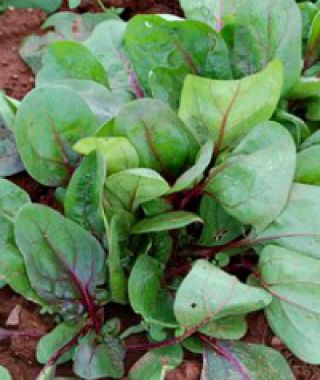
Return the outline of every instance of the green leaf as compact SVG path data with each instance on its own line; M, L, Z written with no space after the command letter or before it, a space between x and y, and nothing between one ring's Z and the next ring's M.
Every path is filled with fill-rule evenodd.
M58 186L63 184L68 180L71 167L75 165L77 155L72 151L72 147L76 141L85 136L94 134L98 127L97 121L89 108L82 98L77 95L74 91L65 87L47 87L34 90L25 97L19 108L14 126L18 149L21 155L22 161L29 174L42 184L49 186Z
M193 223L202 223L202 219L197 215L193 213L184 211L178 211L174 212L164 213L163 214L143 219L132 227L132 234L143 234L153 232L157 232L183 228Z
M0 376L1 380L12 380L12 378L9 372L5 367L1 366L0 367Z
M82 0L68 0L68 2L69 8L74 9L72 8L77 8L81 3Z
M189 188L193 188L196 184L200 182L203 177L204 172L210 164L212 158L213 152L213 145L211 141L209 141L204 145L202 146L197 156L195 164L178 178L170 191L170 193L178 192Z
M216 200L209 196L203 196L200 205L200 216L203 221L203 228L198 244L204 246L212 246L223 245L233 240L243 232L244 226L230 215L226 213L222 207L218 204Z
M286 204L294 175L296 160L296 149L293 139L287 130L279 124L274 122L266 122L260 124L249 133L233 151L230 157L219 166L211 172L206 187L206 192L212 194L224 210L242 223L251 225L258 231L262 230L278 216Z
M312 26L312 21L318 10L318 9L317 5L310 1L304 1L298 4L302 17L302 34L304 45L305 49L308 41L310 30L311 24Z
M95 57L93 53L82 44L74 41L58 41L50 44L43 58L43 67L39 72L36 79L37 85L42 85L56 80L65 79L72 79L91 80L102 84L108 87L108 78L104 68L99 60Z
M129 380L140 380L144 379L153 380L164 380L167 372L179 366L183 359L183 351L180 345L176 345L174 346L152 350L150 351L137 361L129 371Z
M130 275L128 288L130 303L135 312L142 315L147 322L156 324L161 326L173 328L177 327L177 323L173 313L173 302L171 297L167 291L162 286L163 267L157 260L146 255L142 255L138 257L132 270Z
M160 175L154 171L149 169L128 169L112 175L107 178L105 185L105 199L106 203L111 205L114 207L122 208L128 211L135 211L143 203L159 197L165 194L169 190L169 186L165 180Z
M205 346L202 375L202 379L225 379L229 378L233 380L253 379L262 380L294 380L294 376L289 366L283 356L278 352L268 347L261 345L250 344L239 342L218 342L219 353L207 346Z
M320 151L320 145L315 145L317 146L312 146L299 152L297 156L297 164L295 178L295 182L313 185L320 185L320 167L319 163Z
M183 281L177 292L174 305L174 312L178 322L183 328L187 329L192 328L209 320L209 325L201 328L201 331L207 334L207 327L209 335L211 335L210 326L210 321L217 321L227 317L231 317L242 316L250 312L264 308L271 302L272 298L268 293L261 289L243 284L235 277L228 274L204 260L197 260L191 271Z
M319 218L320 202L320 188L317 186L294 184L291 190L286 207L273 223L268 226L258 237L264 239L268 238L268 244L273 243L289 249L296 250L308 256L316 258L320 258L320 222Z
M66 217L76 222L89 231L91 231L94 236L102 237L104 234L104 226L101 211L101 204L104 185L106 177L107 167L104 157L98 152L93 152L84 158L81 164L73 175L66 191L64 201L64 208Z
M13 175L18 173L24 170L23 164L21 162L18 151L16 145L15 138L13 132L5 127L1 122L1 114L0 117L0 177L5 177Z
M52 366L45 366L42 370L38 376L36 380L55 380L56 378L55 379L56 370L56 366L54 365Z
M102 343L97 343L97 338L93 332L90 332L81 340L74 355L74 365L73 367L74 371L79 377L87 379L97 379L106 377L110 377L120 379L124 374L124 367L123 362L125 354L124 349L117 339L111 336L107 336Z
M127 138L121 137L104 138L98 137L87 137L77 142L73 148L79 153L84 154L88 154L94 150L96 150L102 154L103 154L105 158L108 165L108 174L112 174L123 171L123 170L133 168L139 168L139 157L135 147L131 144Z
M3 122L3 126L11 130L13 129L13 127L16 111L20 103L18 101L14 100L17 104L15 107L12 102L13 99L8 97L1 91L0 92L0 115L1 125Z
M151 99L141 99L132 102L122 108L115 121L114 125L110 125L110 136L120 136L127 137L135 147L139 155L141 167L154 169L169 178L181 174L190 164L194 163L195 157L198 151L199 147L194 137L175 113L168 106L157 100ZM173 146L176 154L172 155L172 148Z
M202 143L206 142L210 137L215 143L215 152L217 153L221 150L236 142L256 126L258 123L269 120L273 113L279 100L282 83L282 64L278 61L274 61L268 65L266 69L258 73L239 80L231 80L227 81L217 80L213 80L190 75L186 78L182 94L179 115L189 128L198 138Z
M126 23L120 20L109 20L98 25L94 30L90 36L84 43L87 48L100 60L109 76L109 81L111 89L123 89L132 91L129 78L129 63L127 58L123 49L124 35L127 25Z
M24 8L37 8L42 9L48 13L51 13L55 11L61 6L62 0L4 0L2 5L1 6L7 7Z
M318 260L308 257L293 250L290 250L275 246L268 246L261 251L259 266L264 286L273 296L273 301L265 310L268 321L275 334L280 338L293 353L303 361L313 364L320 364L319 342L318 337L320 333L320 264Z
M263 1L257 0L203 0L195 2L191 0L180 0L188 18L200 20L214 27L219 31L223 28L223 35L229 47L233 74L236 79L256 72L264 68L271 61L276 58L280 59L284 64L284 84L283 93L287 94L299 78L301 69L301 41L302 33L300 12L294 0L267 0Z
M128 24L125 36L125 45L126 51L142 86L146 90L148 95L150 95L149 82L149 76L153 69L158 67L165 68L179 68L185 72L224 79L231 78L230 66L226 46L221 36L208 26L202 23L195 21L177 20L166 20L162 17L154 15L138 15L131 20ZM147 50L148 55L144 54Z
M208 336L220 339L240 339L244 337L247 331L247 324L244 316L231 316L223 318L217 320L213 320L206 325L202 330Z
M15 235L17 243L25 261L29 278L33 287L41 297L49 303L63 308L79 300L87 304L86 298L94 296L97 287L105 282L105 253L97 241L85 230L75 223L69 220L50 208L40 205L28 205L23 208L19 214L15 226ZM80 307L81 303L76 305Z
M38 343L36 353L37 361L42 364L47 364L50 359L56 352L58 350L65 346L69 342L78 334L83 326L83 322L78 323L73 325L70 325L65 322L63 322L56 327L49 333L41 338ZM57 364L62 364L67 362L71 360L74 352L74 348L71 348L59 358Z

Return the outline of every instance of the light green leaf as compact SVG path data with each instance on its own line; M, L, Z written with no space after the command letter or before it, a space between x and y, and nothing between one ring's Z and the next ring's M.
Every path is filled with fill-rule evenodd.
M93 152L84 158L81 164L73 175L66 191L64 199L64 208L66 217L76 222L89 231L95 236L101 237L105 234L101 210L101 204L104 184L106 179L107 167L104 157L98 152Z
M159 261L146 255L141 255L137 260L132 270L130 275L128 288L130 303L135 312L142 315L147 322L156 324L162 326L173 328L178 327L173 312L173 300L167 291L163 288L161 282L163 274L163 268Z
M259 266L265 289L269 291L273 296L273 301L265 310L268 321L275 334L279 337L294 354L304 361L313 364L320 364L320 358L319 346L320 324L320 261L294 251L275 246L267 246L260 254Z
M217 320L213 320L200 330L209 336L220 339L239 339L243 338L247 331L247 324L244 316L231 316L223 318Z
M295 378L291 370L284 357L278 352L268 347L262 345L248 344L240 342L218 342L219 353L207 346L204 348L202 378L203 380L216 379L245 380L243 379L266 380L294 380Z
M204 260L198 260L194 265L191 271L183 281L177 292L174 304L174 312L178 322L186 329L194 327L209 319L213 322L223 318L234 316L242 316L250 312L264 308L271 302L272 298L268 293L261 289L243 284L235 277L228 274L208 262ZM206 333L207 325L200 330ZM208 328L210 333L210 322Z
M36 79L37 85L42 85L56 80L65 79L72 79L91 80L102 84L108 87L108 78L104 68L99 60L95 57L93 53L82 44L74 41L58 41L50 44L43 58L43 67L39 72Z
M127 25L126 23L120 20L109 20L98 25L88 39L84 43L87 48L100 60L109 76L109 81L111 89L123 89L132 91L132 90L129 78L129 63L127 58L123 49L123 41L124 35Z
M1 2L1 6L5 7L26 8L35 8L42 9L48 13L51 13L55 11L61 6L62 0L3 0L5 1Z
M65 87L46 87L34 90L25 97L19 108L14 126L18 149L21 155L22 161L28 172L32 176L39 182L48 186L57 186L63 184L68 180L72 166L74 166L78 155L72 150L72 146L81 138L94 134L98 127L96 119L90 109L81 97L80 97L72 90Z
M220 167L212 170L206 185L206 191L213 195L226 212L244 224L252 225L259 233L278 216L286 204L294 175L296 160L296 149L293 139L287 130L279 124L274 122L266 122L260 124L247 135L233 151L230 157L222 163Z
M206 142L210 137L215 143L215 153L233 144L253 129L258 123L269 120L273 113L279 100L282 83L282 65L280 61L274 61L268 65L266 69L258 73L239 80L231 80L227 81L217 80L212 80L190 75L186 78L182 94L179 115L189 128L198 138L202 143Z
M78 323L73 325L68 325L65 321L56 327L49 333L41 338L37 345L37 349L36 353L37 361L42 364L47 364L56 351L63 347L77 335L80 331L83 326L83 322ZM74 348L69 350L60 357L57 364L62 364L68 362L72 357L74 352Z
M130 143L128 139L124 137L113 137L109 138L93 137L88 137L83 139L82 139L76 143L73 149L79 153L87 155L94 150L96 150L105 156L108 167L108 174L112 174L123 171L123 170L133 168L139 168L139 157L137 152L134 146Z
M308 256L316 258L320 258L320 221L319 217L320 205L320 188L317 186L294 184L291 190L287 204L281 214L276 218L274 222L265 229L257 238L269 238L268 243L273 243L289 249L296 250Z
M170 191L170 193L178 192L195 186L202 179L204 171L206 170L210 163L212 158L213 152L213 144L210 140L204 145L202 146L197 156L195 164L178 178Z
M1 380L12 380L12 378L9 372L5 367L1 366L0 367L0 376Z
M191 133L181 120L177 117L176 113L163 103L157 100L151 99L141 99L132 102L122 108L115 120L115 124L110 126L109 136L118 136L127 137L135 147L139 155L141 167L154 169L166 177L171 178L179 175L191 165L195 162L195 157L200 147ZM174 156L172 153L172 147L174 147Z
M160 175L154 171L149 169L128 169L107 177L105 185L105 194L104 194L106 203L111 205L114 207L122 208L128 211L135 211L143 203L159 197L165 194L169 190L169 186L165 180Z
M98 379L108 377L120 379L124 374L124 366L123 364L125 353L124 349L116 337L109 336L105 337L104 341L100 343L97 342L97 338L93 332L90 332L81 340L74 355L74 365L73 367L74 371L79 377L87 379Z
M14 135L12 131L7 128L2 124L1 115L0 113L0 177L5 177L13 175L18 173L24 170L24 167L20 160L19 153L17 149Z
M297 154L297 164L295 176L295 182L313 185L320 185L320 145L315 145L303 150Z
M218 204L216 200L209 196L203 196L200 205L200 216L203 221L203 229L199 240L197 244L204 246L216 246L225 244L233 240L243 232L244 226L230 215L226 213L222 207Z
M167 372L179 366L183 359L183 351L180 345L176 345L174 346L152 350L150 351L137 361L129 371L129 380L140 380L144 379L153 380L164 380Z
M77 224L66 218L54 210L42 205L28 205L23 208L19 214L15 224L15 238L26 264L28 276L33 287L42 298L50 303L62 309L70 305L75 306L81 311L81 303L73 302L80 300L85 303L85 294L95 295L96 287L105 283L105 252L94 237Z
M55 380L56 368L56 366L54 365L52 366L45 366L42 370L38 376L36 380Z
M197 215L193 213L184 211L178 211L174 212L170 212L155 216L143 219L132 227L132 234L143 234L147 233L154 232L166 231L174 229L179 229L187 226L193 223L202 223L202 219Z
M15 116L18 107L20 103L19 102L15 100L17 102L17 106L15 108L11 101L13 99L8 97L3 93L5 92L0 91L0 117L1 123L3 122L4 126L9 129L12 130L13 128Z
M68 0L69 8L74 9L72 8L77 8L81 3L82 0Z
M149 76L152 70L158 67L171 69L178 68L186 73L198 74L204 76L225 79L231 78L229 59L224 41L213 29L206 25L197 21L177 20L166 20L162 17L155 15L138 15L131 20L128 24L125 36L125 45L126 51L133 65L134 69L143 88L147 91L147 95L150 95L149 82ZM180 84L178 94L182 88ZM144 54L147 50L148 54Z

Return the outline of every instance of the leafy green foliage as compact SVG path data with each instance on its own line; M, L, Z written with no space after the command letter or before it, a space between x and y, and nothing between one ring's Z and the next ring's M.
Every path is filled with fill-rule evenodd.
M6 380L11 380L12 378L10 374L6 368L2 366L0 366L0 373L1 379Z

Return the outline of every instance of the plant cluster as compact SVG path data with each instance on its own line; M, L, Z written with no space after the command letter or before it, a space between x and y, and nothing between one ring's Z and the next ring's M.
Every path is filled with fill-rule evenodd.
M292 0L180 0L187 19L164 15L139 15L127 22L122 21L114 10L95 15L53 14L43 26L55 29L42 37L30 36L20 52L36 73L36 88L20 103L3 96L0 105L10 144L2 142L5 154L21 155L8 168L0 155L0 169L11 174L21 169L21 163L32 177L45 186L56 188L55 194L63 209L63 214L45 205L33 204L25 192L5 179L0 179L0 277L17 292L55 316L58 327L38 341L37 360L45 366L38 379L55 379L56 366L72 360L75 375L82 379L121 378L124 374L124 359L127 351L145 351L144 355L129 371L129 380L164 379L167 371L180 365L186 350L203 355L202 379L253 379L288 380L295 378L281 354L265 346L241 342L247 331L246 315L263 309L272 330L297 357L308 363L320 364L320 81L320 2L296 2ZM140 323L123 330L120 319L108 316L115 303L129 306L141 319ZM144 333L148 339L145 344L130 346L125 342L128 335Z

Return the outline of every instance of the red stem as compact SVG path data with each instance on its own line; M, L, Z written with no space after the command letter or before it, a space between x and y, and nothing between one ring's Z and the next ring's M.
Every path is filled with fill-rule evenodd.
M190 202L193 199L200 196L202 194L203 190L203 183L200 183L187 193L183 198L180 203L179 208L180 210L184 210L186 207Z

